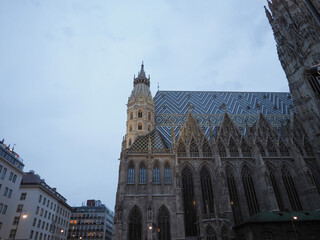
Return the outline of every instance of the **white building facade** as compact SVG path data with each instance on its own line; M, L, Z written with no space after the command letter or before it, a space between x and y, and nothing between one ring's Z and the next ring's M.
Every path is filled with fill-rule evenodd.
M67 239L68 225L71 214L71 207L66 203L66 199L57 192L55 188L48 186L43 179L32 171L25 173L19 191L19 199L15 209L15 213L9 223L11 224L10 229L10 237L17 239L52 240L63 240ZM26 218L22 218L22 216L26 215L28 216Z
M23 174L23 169L24 165L22 162L22 160L17 153L15 153L13 149L10 149L10 147L5 145L3 139L0 143L0 240L8 239L10 234L12 221L10 223L7 219L11 218L15 214L16 208L16 203L19 197L19 188L20 184Z

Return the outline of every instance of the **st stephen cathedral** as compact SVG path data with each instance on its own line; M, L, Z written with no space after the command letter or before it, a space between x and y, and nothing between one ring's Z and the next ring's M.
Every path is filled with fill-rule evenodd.
M127 104L126 134L122 144L115 212L114 240L137 240L204 239L208 240L247 239L275 240L279 239L320 239L320 64L320 2L316 0L271 0L265 10L267 17L274 33L279 59L287 77L291 93L275 92L168 91L158 91L153 98L150 89L150 77L146 76L143 63L133 83L134 87Z

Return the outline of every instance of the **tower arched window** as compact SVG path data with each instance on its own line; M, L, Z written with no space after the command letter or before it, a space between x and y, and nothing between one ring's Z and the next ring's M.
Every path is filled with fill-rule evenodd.
M133 145L132 144L132 139L130 137L129 142L129 146Z
M130 120L134 119L133 118L133 112L130 112Z
M160 172L159 165L157 163L154 165L153 174L153 182L156 183L160 183Z
M229 144L229 149L231 158L232 157L237 157L239 156L238 149L238 148L234 140L231 138Z
M291 206L293 211L302 211L302 207L293 179L287 167L283 167L282 172L282 179L284 183L289 199Z
M247 141L243 140L241 145L241 149L242 151L243 157L251 157L251 152L250 148L246 142Z
M142 240L142 215L140 209L136 206L134 206L132 210L130 212L128 220L129 229L128 234L128 239L133 240Z
M203 152L203 157L212 157L212 154L210 146L208 142L207 141L206 139L203 144L202 150Z
M213 190L212 186L211 177L210 173L206 167L203 167L200 172L201 191L202 193L202 212L203 214L207 214L214 213L214 207Z
M142 123L138 123L138 130L142 130Z
M148 112L148 120L151 120L151 112Z
M138 113L138 118L142 118L142 110L139 110Z
M221 141L219 141L218 144L218 149L220 157L226 157L226 151L225 147Z
M209 225L205 230L205 240L217 240L217 236L216 233L213 228Z
M183 195L184 211L185 236L197 236L197 222L196 203L194 193L193 179L193 175L189 167L185 167L182 171L182 191Z
M227 166L225 171L226 171L227 180L227 184L229 192L230 202L234 218L236 225L240 224L242 220L242 216L240 206L239 200L238 196L237 185L235 181L234 174L231 167L229 166Z
M166 163L165 168L165 183L171 183L172 181L171 167L170 166L168 163Z
M258 201L256 196L256 192L254 187L253 180L252 178L250 169L245 165L242 169L241 174L245 192L246 197L248 205L249 212L250 216L252 216L259 212L259 208Z
M268 139L267 145L267 149L269 154L269 157L274 157L278 155L277 152L277 151L274 145L271 140L272 139Z
M133 163L131 163L128 168L128 183L133 184L134 182L134 174L135 176L134 171L134 167Z
M178 145L178 157L186 157L186 148L183 142L181 140Z
M270 172L270 178L271 182L275 195L278 206L280 211L283 211L284 209L284 207L282 199L278 185L278 181L277 181L275 176L272 171L268 171Z
M133 129L132 125L130 125L129 127L129 131L130 133Z
M141 184L146 183L146 168L143 162L140 166L139 173L139 183Z
M199 157L199 150L197 145L194 139L192 139L190 145L190 157Z
M158 239L161 240L169 240L171 239L170 234L170 214L168 210L165 206L161 206L159 210L157 219L158 223Z

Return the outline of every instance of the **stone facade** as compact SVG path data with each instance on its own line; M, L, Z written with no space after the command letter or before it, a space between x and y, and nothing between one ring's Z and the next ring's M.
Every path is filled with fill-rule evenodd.
M158 91L153 100L149 89L150 79L145 77L143 64L139 75L144 81L135 82L133 92L129 99L127 129L131 121L142 122L142 129L131 128L135 135L134 140L128 145L129 140L133 135L129 129L122 145L115 212L114 239L243 239L277 239L276 221L256 223L262 225L261 232L252 232L250 236L242 234L250 223L255 221L257 215L270 212L289 213L305 211L312 212L320 208L318 159L303 127L300 116L294 112L294 108L289 107L293 104L290 93L193 92ZM267 232L276 238L260 238L254 236L264 236L262 232ZM312 220L319 223L320 219L317 214ZM152 118L143 118L150 113ZM130 115L133 108L134 112L132 119ZM146 130L149 123L153 126ZM142 115L136 115L140 110ZM133 94L138 97L132 98Z

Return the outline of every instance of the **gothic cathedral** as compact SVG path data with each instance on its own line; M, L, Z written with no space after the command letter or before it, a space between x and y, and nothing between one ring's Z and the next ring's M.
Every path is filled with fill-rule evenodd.
M262 239L266 240L287 239L320 239L320 154L320 79L320 26L316 21L320 6L319 1L273 0L266 11L270 23L277 43L279 58L288 78L291 93L281 92L164 91L158 91L153 98L150 89L150 77L146 76L143 63L133 83L133 89L127 105L126 135L122 143L115 211L114 240L145 240L204 239L208 240L247 239Z

